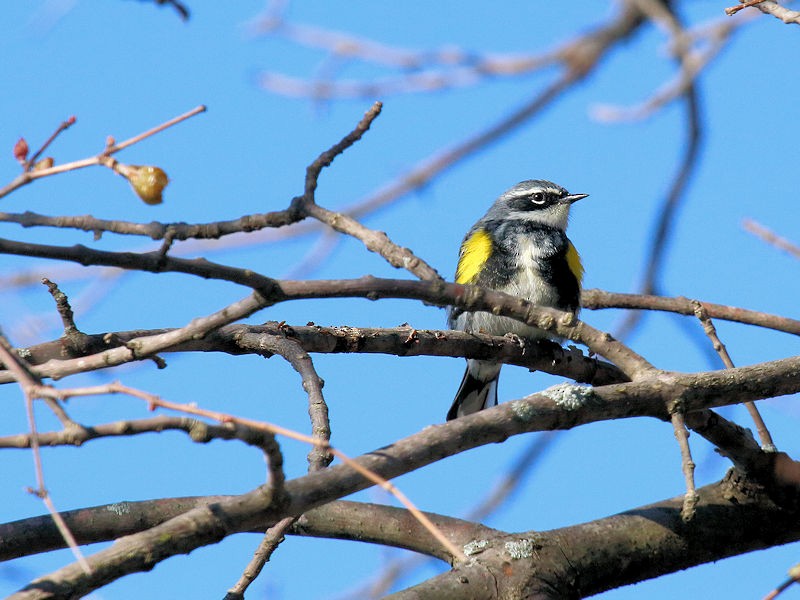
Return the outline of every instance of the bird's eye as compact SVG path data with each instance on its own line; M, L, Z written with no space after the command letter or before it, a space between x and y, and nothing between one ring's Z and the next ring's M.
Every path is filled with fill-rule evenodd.
M537 193L532 194L531 199L532 203L540 205L545 203L546 199L546 197L544 193L540 192L535 192Z

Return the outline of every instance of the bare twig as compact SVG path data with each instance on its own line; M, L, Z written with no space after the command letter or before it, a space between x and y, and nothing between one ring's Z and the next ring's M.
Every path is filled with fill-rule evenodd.
M800 11L792 10L780 5L779 3L773 0L740 0L741 4L736 6L732 6L725 9L725 13L730 17L745 8L752 7L758 8L762 13L772 15L787 24L800 24Z
M275 93L325 100L332 98L371 98L393 94L437 90L474 84L489 77L521 76L555 63L559 57L556 51L532 54L479 54L450 45L445 48L419 51L399 48L347 33L287 21L273 9L257 20L251 28L256 34L279 34L296 43L324 50L328 53L314 78L309 80L291 77L273 72L264 72L258 76L261 86ZM401 70L400 74L366 82L333 80L338 68L355 59Z
M627 381L625 375L610 363L587 357L576 347L564 348L554 343L543 343L521 347L519 343L506 337L438 330L416 330L413 340L406 341L407 328L389 328L323 327L315 325L293 326L284 323L268 322L262 325L247 325L241 324L224 326L198 339L194 339L161 349L161 353L180 352L223 352L235 355L246 354L270 355L265 351L266 337L285 336L300 344L306 352L327 353L377 353L401 356L442 356L493 359L595 385L603 385ZM38 376L47 377L63 372L60 362L65 359L61 339L17 350L35 369ZM171 331L162 329L113 332L89 335L82 354L70 354L68 358L77 358L124 345L135 338L157 335ZM15 380L6 372L0 371L0 383L8 383Z
M362 241L368 250L376 252L385 258L389 263L398 268L405 268L422 279L431 280L440 280L438 273L424 261L415 256L410 250L394 245L385 233L372 230L363 226L353 218L345 214L332 212L316 203L315 196L319 176L322 169L330 165L335 158L360 139L380 113L383 105L377 101L366 113L357 126L340 141L329 149L320 154L308 167L306 173L304 195L295 199L304 213L328 225L337 231L350 235Z
M287 360L297 372L301 375L303 387L308 397L308 410L312 426L312 436L324 442L329 442L331 433L328 409L322 391L323 382L317 373L310 356L297 341L287 338L282 335L262 337L264 344L263 350L278 354ZM308 456L309 470L313 471L322 469L329 465L333 457L324 446L314 445Z
M789 571L789 578L763 598L763 600L772 600L778 596L784 591L789 588L792 584L800 582L800 563L792 567Z
M481 522L493 513L517 491L532 469L552 446L558 436L558 432L542 432L533 438L518 456L507 472L503 474L500 480L478 505L472 508L467 514L466 519Z
M686 119L687 139L683 156L674 176L669 190L660 210L655 232L649 247L644 278L638 289L643 294L657 294L658 283L668 244L672 231L678 207L684 198L688 184L698 165L697 158L700 151L702 135L702 128L700 114L700 98L693 82L685 92L687 115ZM639 324L642 313L629 313L625 319L617 326L616 335L622 339L627 338Z
M519 488L525 481L532 468L557 438L559 432L550 431L537 434L518 456L516 460L489 492L476 506L469 510L464 518L472 522L481 522L498 510ZM342 598L360 599L365 598L380 598L387 594L393 585L401 578L420 566L429 562L429 557L419 554L404 556L391 560L381 568L381 573L368 582L352 592L344 594Z
M34 166L38 159L42 154L61 133L65 131L76 122L76 118L72 116L60 124L54 132L31 157L27 160L23 166L24 170L29 170Z
M119 143L114 143L111 139L102 152L93 157L74 161L46 168L35 170L26 170L7 185L0 189L0 199L17 189L37 179L65 172L98 165L107 166L113 168L114 162L110 156L161 131L205 111L206 107L201 105L179 116L169 120L151 129Z
M695 514L695 508L699 500L695 487L694 476L695 463L693 461L688 440L689 433L686 427L682 413L676 410L671 416L674 433L680 448L682 463L682 469L684 476L686 487L686 492L684 497L683 508L681 513L682 517L685 521L691 520Z
M187 21L190 17L190 12L188 8L184 3L177 0L148 0L153 2L157 5L164 5L171 6L178 14L182 21Z
M229 589L223 600L244 600L245 592L250 585L258 576L266 563L283 540L286 534L298 519L297 517L286 517L267 530L251 560L234 586Z
M703 374L657 373L642 382L594 388L591 398L577 406L569 399L570 409L566 411L562 402L541 394L479 412L439 427L428 427L421 432L357 459L362 465L391 478L476 446L507 439L511 435L528 431L576 426L587 420L609 419L637 415L670 419L666 407L669 401L691 386L692 394L684 398L686 410L694 411L709 406L763 398L798 391L800 359L792 358L756 366ZM139 534L128 536L90 558L95 574L88 577L72 564L31 583L27 590L35 589L45 581L69 593L78 588L86 593L126 574L149 569L165 558L216 542L222 537L275 522L289 515L299 514L328 501L364 489L369 482L347 465L340 465L287 482L290 504L273 506L270 490L264 485L245 494L216 502L217 511L205 506L192 510ZM438 543L433 545L426 540L417 539L403 542L423 552L445 557ZM759 387L746 385L754 376L759 378ZM453 532L461 544L464 538ZM763 455L756 444L754 452Z
M263 451L265 440L263 432L250 429L240 424L226 423L215 425L193 418L162 415L154 418L128 420L96 425L75 430L66 428L57 432L38 432L36 438L40 446L80 446L89 441L106 438L134 436L149 433L160 433L171 430L186 432L192 441L199 443L207 443L215 439L230 440L237 439ZM34 442L34 437L30 433L0 437L0 448L30 448ZM92 395L118 393L107 385L97 387ZM57 390L65 396L79 396L80 388Z
M208 278L225 280L250 287L258 291L253 296L236 304L236 311L226 311L208 319L209 327L205 332L248 315L268 305L281 301L325 297L412 298L443 306L456 306L469 310L492 310L565 338L585 344L593 351L605 357L622 369L630 377L654 368L645 359L609 336L579 321L570 313L535 306L525 300L497 292L474 287L430 281L392 280L368 277L354 280L277 281L246 269L239 269L206 261L181 259L156 253L140 254L105 252L80 246L62 247L16 242L0 239L0 250L12 254L31 254L75 261L84 264L112 265L155 272L184 272ZM120 354L114 359L128 362L139 357ZM174 344L184 340L182 335L175 333ZM87 360L81 363L81 370L87 370ZM113 365L97 363L96 369ZM168 347L168 343L160 342L158 347Z
M257 292L208 316L196 318L184 327L150 336L137 337L129 341L125 345L105 350L83 358L60 361L48 375L57 379L74 373L106 368L153 357L162 350L205 334L219 327L249 316L268 305L267 301ZM39 372L39 368L34 368L32 372Z
M365 114L353 130L333 146L319 155L306 169L305 186L304 196L311 201L314 199L314 195L317 185L319 176L322 170L330 165L335 158L358 141L369 129L372 123L380 114L383 106L381 102L375 102L372 106Z
M741 4L734 6L726 8L724 12L729 16L732 16L736 14L740 11L745 8L752 7L764 2L764 0L740 0Z
M597 289L589 289L582 292L581 300L583 308L593 310L612 308L618 308L672 312L689 316L694 316L694 308L691 300L684 297L667 297L642 294L632 294L609 292ZM732 321L752 325L800 336L800 320L780 316L742 308L711 303L704 301L702 303L711 318Z
M787 239L779 236L769 229L751 219L745 219L742 224L745 230L757 236L769 244L788 253L794 257L800 259L800 247Z
M726 368L730 369L736 368L725 346L717 335L716 329L703 304L696 300L692 300L695 314L702 325L706 334L712 342L714 349L718 353ZM771 436L755 404L751 402L746 402L745 406L749 413L756 427L762 447L766 451L773 452L777 451Z
M630 107L598 106L592 112L598 120L610 122L629 121L645 119L686 94L704 69L725 47L735 29L745 23L743 19L717 21L709 26L701 27L705 34L701 38L683 27L669 5L658 0L628 0L662 28L670 37L670 46L678 62L679 72L673 79L662 86L649 98L637 105ZM699 39L704 43L698 48L693 48L691 44Z
M199 105L189 111L164 122L148 130L119 143L115 143L108 146L104 152L106 154L113 154L137 143L162 131L179 123L206 111L208 109L203 105Z
M0 213L0 221L19 224L25 227L46 227L82 230L93 233L97 240L106 232L118 234L147 237L153 240L163 240L182 241L190 239L203 240L214 240L237 233L250 233L266 228L279 228L296 222L300 217L295 210L288 209L247 215L236 219L206 223L162 223L155 221L144 223L137 223L118 220L99 219L88 215L69 215L51 216L38 214L30 211L23 213ZM250 242L242 240L238 243L243 246ZM253 240L254 244L260 240Z
M548 85L534 93L523 105L490 125L450 147L435 153L419 162L404 175L382 187L342 212L357 217L371 212L396 200L404 195L427 185L432 179L466 158L490 145L524 124L537 115L577 82L590 74L605 54L615 43L631 35L642 22L641 13L625 5L618 15L611 21L554 51L564 68L564 72Z
M43 278L42 283L47 286L48 290L53 297L56 303L56 308L62 321L65 337L79 332L74 320L74 314L70 305L68 297L58 287L58 285L52 282L48 278Z
M363 466L332 446L326 441L313 437L273 424L261 421L256 421L218 412L199 408L194 406L169 402L152 395L147 395L146 399L151 410L159 407L186 413L202 416L223 422L242 423L252 428L264 430L276 435L280 435L309 444L322 446L348 466L368 480L391 494L412 513L412 514L450 554L454 561L459 562L467 560L462 550L454 545L397 487L371 470Z
M24 395L26 413L28 421L34 465L34 469L37 487L28 491L42 500L65 541L72 552L84 573L91 574L91 568L80 550L74 537L59 514L45 485L40 449L36 424L33 408L33 402L37 395L38 390L43 387L20 358L15 354L7 339L0 332L0 358L7 368L12 371Z
M624 8L617 18L560 47L537 53L508 55L475 53L451 46L437 50L415 51L393 47L349 34L311 26L294 24L287 21L280 10L268 9L252 28L257 32L283 35L297 43L325 50L329 53L318 73L330 76L300 79L273 72L263 73L260 77L261 86L273 92L322 100L347 97L371 98L396 93L424 92L473 85L491 77L520 77L559 63L569 70L588 71L607 46L627 36L639 24L641 12ZM337 81L330 78L336 72L323 67L337 67L355 59L402 70L399 75L367 81Z
M223 423L233 422L252 431L259 431L263 438L259 446L266 455L269 474L268 484L274 496L280 496L284 492L285 475L283 471L283 456L281 450L274 437L274 433L263 427L253 427L247 423L235 421L231 419L216 419ZM65 396L115 394L124 394L147 402L151 408L158 404L165 403L159 397L153 394L124 385L118 382L114 382L109 384L76 390L65 390L60 393Z

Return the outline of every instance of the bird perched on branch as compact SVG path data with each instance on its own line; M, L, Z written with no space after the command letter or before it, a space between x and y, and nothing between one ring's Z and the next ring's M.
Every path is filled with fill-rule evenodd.
M482 218L468 231L461 245L456 273L456 283L476 285L524 298L534 304L577 313L579 309L583 269L579 254L565 234L571 205L588 194L571 194L560 186L546 180L526 180L516 185L501 195ZM466 371L453 403L447 415L447 421L497 404L497 386L501 364L495 361L468 359ZM514 334L527 340L547 337L545 332L510 318L486 312L468 312L452 306L448 314L448 324L453 329L476 333L481 332L494 335Z

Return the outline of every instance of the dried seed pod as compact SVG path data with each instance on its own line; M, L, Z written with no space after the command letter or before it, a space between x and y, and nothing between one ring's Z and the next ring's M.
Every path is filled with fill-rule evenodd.
M162 195L163 190L169 182L168 176L161 168L152 166L143 166L129 165L123 174L128 179L137 195L146 203L152 205L160 204L163 200Z

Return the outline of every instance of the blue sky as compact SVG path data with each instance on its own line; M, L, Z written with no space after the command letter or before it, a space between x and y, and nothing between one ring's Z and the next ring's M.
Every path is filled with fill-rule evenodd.
M125 182L104 169L89 169L37 182L3 199L3 211L93 215L107 219L203 222L284 208L302 189L305 166L352 127L373 99L319 103L272 95L256 87L257 73L267 70L303 78L314 74L323 54L285 40L254 37L248 25L263 7L260 2L189 4L195 10L188 24L146 2L50 2L9 4L0 23L0 182L6 183L18 173L10 151L19 135L35 146L70 114L79 120L50 151L59 163L95 154L110 133L119 141L202 103L209 112L119 154L126 163L161 165L172 179L163 206L144 206ZM675 75L661 32L650 28L613 52L597 72L527 126L447 171L428 187L364 219L451 277L461 236L499 193L523 178L545 178L592 196L576 206L569 234L584 256L587 287L635 291L655 216L685 144L682 105L671 105L644 122L607 125L591 118L597 105L636 105ZM742 230L741 221L750 217L798 242L796 113L800 85L790 66L800 50L798 30L765 15L741 30L701 79L705 138L697 172L681 209L662 279L663 292L797 317L797 262ZM591 425L563 434L508 508L486 523L507 530L547 529L588 520L682 493L681 463L670 425L635 420ZM474 51L528 53L549 48L609 16L607 3L352 2L292 4L288 18L411 48L460 47ZM195 446L176 433L44 452L46 481L59 509L130 499L247 491L264 479L261 456L228 442ZM348 207L445 145L461 140L518 107L553 74L546 73L438 93L388 96L373 130L322 174L317 199L328 208ZM455 359L315 356L331 411L335 445L353 456L442 420L461 377L463 362ZM166 397L307 430L305 397L294 372L277 358L169 357L166 372L144 365L75 378L59 385L86 385L115 378ZM72 297L83 331L179 326L245 295L241 288L177 275L135 274L90 287L87 270L0 255L3 275L41 268ZM253 587L253 597L295 598L336 597L379 569L386 553L362 544L296 539L285 542ZM103 588L93 598L165 597L164 585L179 588L184 597L220 597L237 578L258 543L257 536L239 536ZM423 510L460 515L476 503L529 440L522 437L466 453L396 481ZM755 598L771 589L797 559L797 544L738 558L607 593L607 599L719 594L721 580L738 582L730 598ZM444 327L444 311L409 302L340 300L279 305L250 319L329 325ZM681 318L651 314L629 343L658 367L687 371L716 368L685 330L699 325ZM18 346L55 338L59 333L45 287L1 290L0 325ZM263 243L201 255L282 278L313 248L317 238L302 237L277 245ZM737 366L798 354L797 338L738 325L716 324ZM0 465L5 487L1 521L43 513L40 503L23 490L34 483L30 453L7 450ZM352 240L342 240L312 277L403 276ZM108 235L96 243L89 234L2 226L1 236L109 249L143 249L147 240ZM71 401L70 413L87 424L147 416L146 407L131 399L102 397ZM762 409L779 447L798 457L796 397L767 401ZM0 593L10 593L31 578L71 561L65 552L0 565ZM557 382L551 378L506 367L501 382L500 399L514 399ZM700 484L717 480L729 466L696 436L692 438ZM25 430L22 397L15 387L0 389L6 411L2 436ZM693 3L687 17L692 24L723 17L724 3ZM290 441L282 442L291 476L304 472L306 448ZM612 330L621 314L608 311L583 314L590 325ZM375 67L353 66L343 72L348 78L386 75ZM298 565L319 564L313 577L297 577ZM392 503L382 493L369 490L356 498ZM743 408L724 412L747 425ZM425 578L442 567L434 564L414 577ZM56 426L41 410L40 429Z

